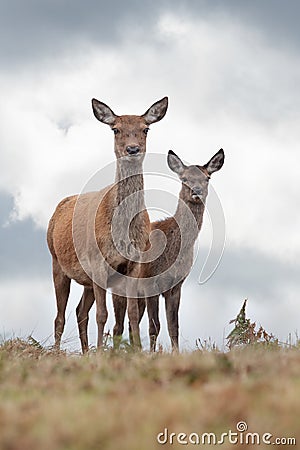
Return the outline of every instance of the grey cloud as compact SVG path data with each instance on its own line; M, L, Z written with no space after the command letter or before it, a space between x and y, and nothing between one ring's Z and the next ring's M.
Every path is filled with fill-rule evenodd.
M141 19L149 23L155 20L158 8L153 6L153 2L147 0L142 2L135 0L109 2L96 0L91 0L84 2L77 0L67 0L63 1L57 0L42 2L31 0L25 2L21 0L13 0L9 2L2 2L0 13L0 32L1 48L0 55L2 63L10 64L19 61L23 62L37 58L54 58L62 52L67 51L78 43L92 42L104 45L110 45L125 37L125 30L123 26L126 23L131 24L133 30L139 26Z
M219 17L229 18L234 24L253 27L258 29L269 39L273 46L280 45L287 43L291 44L294 40L296 47L300 42L300 30L298 25L300 13L300 3L296 0L292 0L287 3L282 2L282 0L253 0L249 1L231 0L227 1L219 0L212 2L208 0L184 0L177 3L183 5L186 10L192 12L197 13L204 18Z
M13 279L17 277L29 275L42 276L47 275L51 276L51 261L46 242L46 235L45 231L36 228L32 220L28 219L21 222L12 222L6 225L13 207L13 199L4 193L0 193L0 279L4 279L8 278Z
M229 292L242 298L246 297L259 298L265 297L265 300L272 300L278 296L278 292L282 290L283 286L296 286L300 289L300 281L299 277L300 269L299 265L284 262L280 259L261 252L255 248L237 247L226 248L220 264L217 270L209 281L210 286L219 291ZM192 272L190 281L195 285L198 281L200 272L199 260L197 260Z
M183 347L194 348L191 344L200 336L203 340L210 335L220 348L225 348L226 342L225 338L234 326L228 322L236 317L243 303L244 298L248 298L247 311L247 317L263 327L284 342L289 334L298 329L299 324L298 315L298 295L300 284L299 273L300 269L299 265L285 263L277 258L250 248L227 246L221 264L211 279L203 285L198 285L198 277L200 272L199 261L195 265L183 288L181 311L181 341Z
M96 0L89 0L85 2L78 0L57 0L41 2L34 0L12 0L8 2L2 2L0 9L0 37L1 41L0 60L4 66L32 60L47 58L51 59L75 46L79 43L92 43L104 45L114 45L127 37L128 31L132 31L134 37L137 30L139 38L149 39L154 40L153 31L149 32L162 11L176 12L180 14L198 15L202 19L224 18L234 23L246 25L259 29L267 38L273 46L292 45L296 48L300 41L300 30L298 24L300 5L297 0L290 0L288 5L279 0L272 0L244 2L237 0L230 0L226 2L219 0L213 2L206 0L162 0L158 2L133 0L108 2Z

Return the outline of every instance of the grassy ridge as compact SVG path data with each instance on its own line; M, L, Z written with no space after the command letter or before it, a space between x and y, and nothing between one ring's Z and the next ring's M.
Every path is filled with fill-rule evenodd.
M161 448L185 448L177 442L163 446L157 443L156 436L167 427L170 432L198 433L213 432L220 434L229 430L236 431L236 423L244 419L248 425L248 431L260 433L271 433L276 437L294 437L299 441L297 446L276 445L276 448L300 448L300 354L298 349L284 349L277 346L258 345L225 353L198 351L181 355L115 352L111 351L82 357L47 351L34 342L25 342L17 339L3 343L0 348L0 450L94 449L139 450ZM254 448L256 447L224 444L220 448ZM213 446L189 444L189 448L210 448ZM268 447L262 444L258 448Z

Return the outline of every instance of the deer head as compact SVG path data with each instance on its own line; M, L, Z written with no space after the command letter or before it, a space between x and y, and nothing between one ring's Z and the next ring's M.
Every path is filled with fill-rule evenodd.
M178 156L171 150L168 153L168 164L170 169L177 174L182 182L181 196L185 201L195 203L201 202L205 203L208 192L208 187L211 174L221 169L223 165L225 156L222 148L208 161L208 163L202 166L198 165L192 165L188 166L184 164Z
M105 104L95 99L92 99L92 106L95 117L100 121L110 126L114 133L115 137L115 153L117 158L126 157L127 160L135 160L136 157L140 157L144 155L146 151L146 139L150 124L160 121L165 116L168 105L168 98L166 97L154 103L142 116L132 115L126 115L118 116Z

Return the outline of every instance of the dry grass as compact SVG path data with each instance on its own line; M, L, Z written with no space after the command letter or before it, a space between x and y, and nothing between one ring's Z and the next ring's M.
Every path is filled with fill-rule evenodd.
M145 450L163 447L156 442L156 435L167 427L170 432L198 433L213 432L220 434L229 430L236 431L236 423L245 419L250 431L261 433L269 432L278 437L295 437L300 444L299 418L300 414L300 351L296 348L267 347L259 344L243 348L236 348L227 353L220 353L216 351L196 351L192 353L179 355L118 352L109 351L82 357L46 350L34 340L26 341L16 339L2 343L0 350L0 450L45 450L50 449L81 450ZM244 447L240 445L225 444L219 447L226 449ZM175 443L164 448L181 448L185 446ZM275 448L291 448L285 445L279 445ZM211 448L207 444L200 448Z

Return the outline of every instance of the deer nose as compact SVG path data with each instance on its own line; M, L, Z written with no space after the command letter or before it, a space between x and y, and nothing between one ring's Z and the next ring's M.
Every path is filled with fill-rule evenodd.
M138 146L128 146L127 145L126 150L129 155L134 155L138 153L139 153L140 149L140 147Z
M202 189L199 187L194 187L192 190L192 195L199 196L201 196L203 193Z

